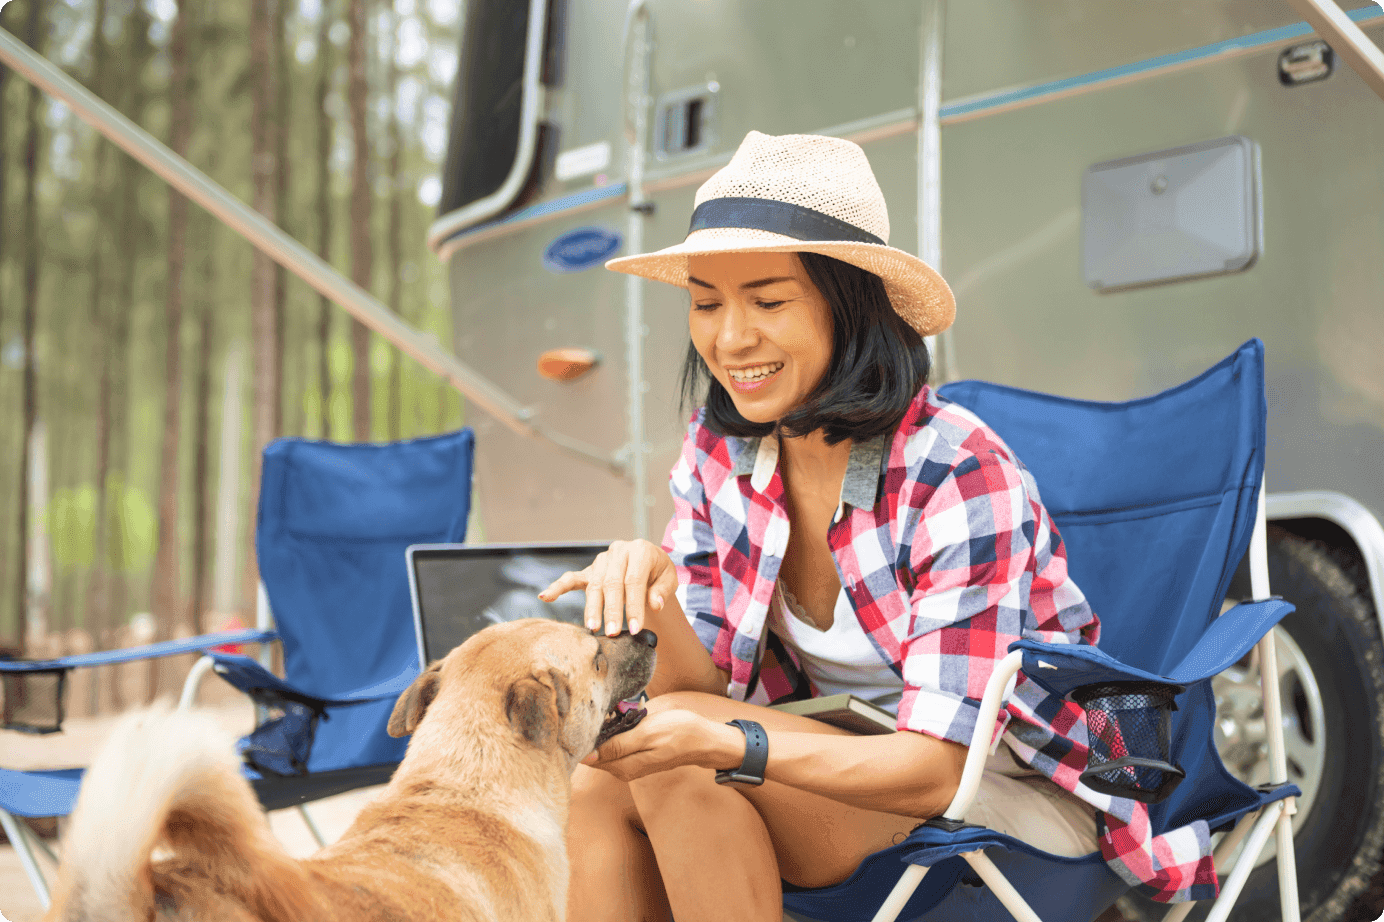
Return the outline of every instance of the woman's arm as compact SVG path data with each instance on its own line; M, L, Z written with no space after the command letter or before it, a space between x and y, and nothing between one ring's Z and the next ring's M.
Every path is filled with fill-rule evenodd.
M712 701L693 695L675 695L649 702L650 714L635 728L610 740L585 761L626 781L689 764L714 770L738 768L745 754L745 734L724 722L738 716L764 724L769 740L769 758L765 780L816 793L855 807L922 818L940 815L950 803L958 787L967 747L910 730L874 736L857 736L807 718L729 700Z
M958 744L909 731L862 737L825 736L806 733L769 731L769 757L766 778L861 808L922 818L940 815L950 804L959 785L967 748ZM723 724L716 729L715 761L719 769L738 767L746 749L743 732Z

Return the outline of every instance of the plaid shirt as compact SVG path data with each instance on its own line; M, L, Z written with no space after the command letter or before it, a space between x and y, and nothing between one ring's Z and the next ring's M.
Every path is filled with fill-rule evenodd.
M863 629L903 685L897 727L969 745L987 680L1012 641L1024 638L1056 643L1096 643L1100 624L1080 590L1068 577L1064 544L1042 503L1032 476L997 435L967 410L922 388L894 435L852 446L837 513L827 535L838 574ZM815 693L792 654L764 627L790 533L776 440L718 436L703 425L704 409L694 416L670 479L675 511L662 542L679 571L678 599L716 666L730 672L729 697L761 704ZM1020 671L997 719L991 742L1002 735L1017 757L1103 812L1100 848L1111 868L1134 887L1161 901L1210 898L1217 892L1208 830L1204 821L1153 837L1146 805L1093 792L1078 780L1087 762L1087 723L1081 707L1045 692Z

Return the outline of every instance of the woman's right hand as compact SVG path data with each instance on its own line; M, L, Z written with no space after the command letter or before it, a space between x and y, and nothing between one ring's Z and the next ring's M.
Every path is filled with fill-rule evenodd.
M615 541L584 570L566 572L538 595L540 599L550 602L566 592L581 589L586 593L584 620L587 628L613 636L619 634L627 622L631 634L645 627L647 613L661 611L677 587L676 570L668 554L658 546L646 540Z

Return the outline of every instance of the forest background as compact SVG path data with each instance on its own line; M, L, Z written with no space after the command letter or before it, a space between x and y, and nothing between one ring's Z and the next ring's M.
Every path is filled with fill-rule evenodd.
M182 636L253 622L256 579L252 534L260 452L269 439L283 435L358 441L404 438L454 429L464 422L461 396L270 261L92 130L67 108L0 66L0 655L50 656ZM13 0L0 5L0 24L384 301L406 321L451 343L444 268L426 249L424 235L438 201L460 27L460 0ZM176 676L149 668L136 683L98 677L71 704L79 710L113 710L168 691Z

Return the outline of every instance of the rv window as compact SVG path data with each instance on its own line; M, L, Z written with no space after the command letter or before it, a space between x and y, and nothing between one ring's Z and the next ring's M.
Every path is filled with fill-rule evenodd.
M508 176L518 151L522 123L523 73L531 3L512 0L467 0L466 10L439 214L447 214L498 191Z

